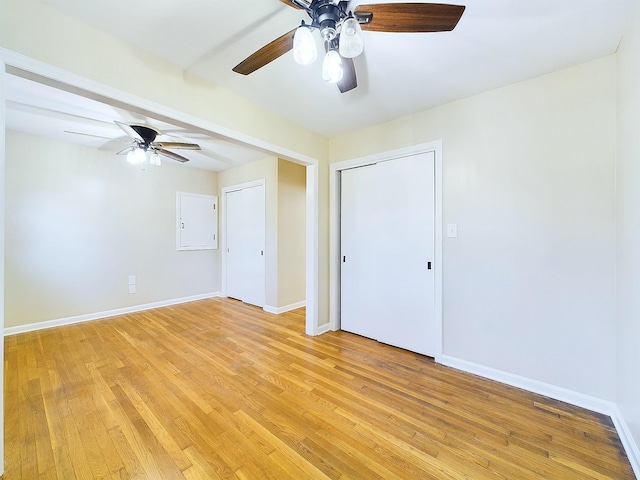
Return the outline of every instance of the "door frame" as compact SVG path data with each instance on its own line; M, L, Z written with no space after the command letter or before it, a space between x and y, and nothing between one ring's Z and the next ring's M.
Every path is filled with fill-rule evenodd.
M222 250L221 267L221 290L222 296L227 297L227 209L227 193L249 188L262 186L265 197L263 201L266 209L266 183L264 178L259 180L223 187L221 190L221 204L220 208L221 222L221 246ZM265 265L265 291L266 289L266 260L267 250L265 245L265 255L264 259ZM266 240L266 211L265 213L265 242ZM266 290L265 292L265 303L266 301Z
M0 277L0 327L4 330L5 320L4 316L5 306L5 277L4 273L5 269L5 179L5 167L6 163L5 154L6 150L5 145L5 91L6 65L3 59L0 57L0 269L3 273ZM2 387L2 392L0 392L0 432L4 432L4 367L0 371L0 387ZM4 456L5 446L3 433L0 437L0 476L4 474ZM4 359L4 334L0 339L0 358Z
M340 330L340 297L341 293L340 274L341 265L340 258L341 253L340 240L341 236L340 225L341 210L340 206L341 190L341 174L342 170L423 153L434 152L435 157L434 186L435 195L434 203L434 316L439 339L436 343L435 361L442 364L443 346L443 290L442 286L443 270L443 261L442 248L443 244L442 159L442 140L430 142L333 163L330 167L330 209L329 216L330 228L329 251L330 264L329 269L330 286L329 297L329 328L334 331Z

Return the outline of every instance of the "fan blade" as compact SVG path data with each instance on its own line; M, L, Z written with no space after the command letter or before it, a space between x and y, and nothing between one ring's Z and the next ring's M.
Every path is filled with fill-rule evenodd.
M441 4L421 3L385 3L379 4L360 5L356 7L355 12L356 16L361 15L372 14L371 22L361 24L362 30L385 32L429 32L450 31L454 29L465 10L465 6Z
M135 146L131 146L127 148L116 153L116 155L123 155L127 154L135 149Z
M135 130L129 125L118 121L114 121L114 123L124 131L130 137L140 141L143 142L145 141L143 137Z
M156 151L160 154L165 156L173 160L175 160L179 162L184 163L189 161L189 159L168 150L164 150L163 148L156 148Z
M293 37L297 27L266 45L248 57L232 69L234 72L247 75L268 64L293 48Z
M301 7L295 3L294 2L293 0L280 0L281 2L286 4L296 9L302 9L302 7Z
M197 144L192 143L176 142L153 142L151 145L152 147L164 149L178 149L197 150L201 150L201 147Z
M117 140L110 137L103 136L80 132L64 130L64 134L65 133L76 135L79 135L96 138L111 140Z
M343 77L337 84L339 89L342 94L353 89L357 87L357 81L355 67L354 62L352 58L342 58Z

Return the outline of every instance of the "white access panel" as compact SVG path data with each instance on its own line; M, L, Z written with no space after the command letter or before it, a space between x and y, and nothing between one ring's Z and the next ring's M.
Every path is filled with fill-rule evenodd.
M176 198L177 220L177 250L193 250L214 249L218 249L218 200L217 196L213 196L181 192L177 192Z
M378 163L370 166L342 171L341 200L341 249L343 261L341 265L341 328L396 346L434 357L437 351L437 327L435 313L434 237L435 223L435 155L430 152Z
M260 185L227 192L225 197L226 239L226 293L228 297L235 298L260 307L264 306L265 300L265 204L264 185Z

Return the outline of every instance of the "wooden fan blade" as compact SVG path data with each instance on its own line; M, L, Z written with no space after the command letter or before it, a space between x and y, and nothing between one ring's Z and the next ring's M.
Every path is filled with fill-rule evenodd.
M341 80L336 83L341 93L344 93L353 89L357 87L357 81L355 67L354 62L352 58L342 58L342 62L343 76Z
M302 9L302 7L301 7L292 1L290 0L279 0L283 3L296 9Z
M168 150L164 150L163 148L155 148L158 153L178 162L185 163L189 161L189 159Z
M175 142L153 142L151 145L152 147L164 149L178 149L197 150L201 150L201 147L197 144L193 143Z
M118 121L114 121L115 124L123 130L126 134L132 138L133 138L142 142L145 142L145 139L135 130L129 125Z
M389 3L385 4L378 4L360 5L355 8L355 15L373 14L370 23L361 23L362 30L385 32L431 32L450 31L454 29L465 10L465 6L443 4L421 3Z
M232 69L234 72L247 75L268 64L293 48L293 37L297 27L296 27L263 47L248 57Z

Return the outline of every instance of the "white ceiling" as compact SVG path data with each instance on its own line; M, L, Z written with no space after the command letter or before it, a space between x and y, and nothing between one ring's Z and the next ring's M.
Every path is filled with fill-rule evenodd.
M209 170L218 171L265 158L269 153L242 145L225 138L188 125L178 125L139 112L132 106L117 106L85 97L15 75L6 75L6 128L11 131L36 135L116 153L126 149L131 145L132 141L113 121L149 125L160 131L157 141L197 143L201 147L201 151L183 150L172 150L189 159L187 166ZM163 157L164 162L172 161Z
M233 67L256 50L299 24L307 14L274 0L41 0L137 47L238 94L326 137L390 120L475 94L607 55L615 52L635 2L631 0L467 0L451 2L467 6L457 28L451 32L412 34L363 32L366 52L355 60L359 87L344 94L321 78L321 61L306 67L295 64L291 51L247 77L232 72ZM209 155L194 155L193 164L202 163L215 170L263 157L264 153L252 151L219 138L192 134L180 128L91 101L45 91L31 85L17 85L24 79L9 84L9 124L23 128L37 124L32 115L44 106L49 126L58 111L96 121L62 128L111 137L121 135L111 120L148 122L187 141L210 142ZM360 3L381 3L352 0L350 10ZM103 143L100 148L112 148Z

